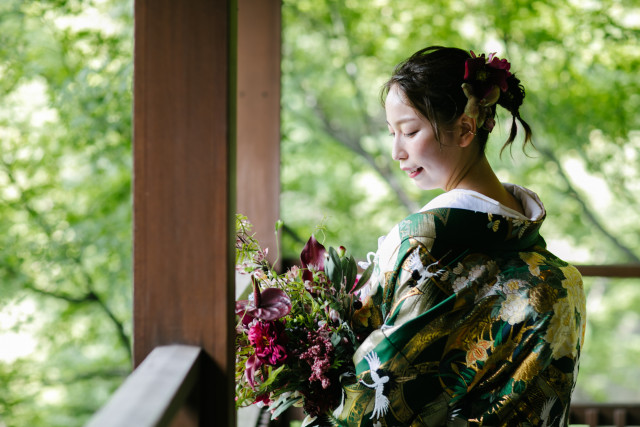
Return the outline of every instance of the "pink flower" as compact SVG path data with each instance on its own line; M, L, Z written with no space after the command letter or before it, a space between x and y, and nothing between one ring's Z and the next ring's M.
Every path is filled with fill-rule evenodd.
M465 63L464 81L470 83L474 90L476 96L480 99L486 98L492 91L495 86L498 86L503 93L508 89L507 77L511 76L510 67L510 63L505 59L500 59L492 52L486 60L484 54L477 56L471 51L472 58L467 59Z
M330 341L327 330L324 327L316 332L308 332L308 339L311 345L300 355L300 359L307 361L311 368L311 375L308 381L319 381L325 390L332 384L327 374L331 366L331 359L333 355L334 348Z
M334 309L331 309L328 314L331 321L335 323L333 324L339 324L339 323L341 320L339 312Z
M288 341L284 330L284 324L275 320L271 322L256 322L249 330L248 337L250 342L255 348L255 354L258 359L264 363L274 366L278 366L287 360L288 354L284 345Z
M257 396L255 401L252 403L257 404L259 408L260 407L267 405L267 406L271 404L272 403L269 397L268 393Z
M299 266L293 265L286 273L286 277L287 281L295 281L298 277L300 270Z
M511 75L510 71L510 63L505 59L500 59L497 57L495 52L490 54L487 60L487 65L490 67L501 70L505 70L507 77Z

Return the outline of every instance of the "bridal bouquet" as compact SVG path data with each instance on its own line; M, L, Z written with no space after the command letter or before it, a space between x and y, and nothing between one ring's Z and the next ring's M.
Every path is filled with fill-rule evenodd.
M266 253L251 233L251 225L244 216L238 215L236 219L237 238L236 243L236 269L250 277L251 289L247 299L236 301L236 406L267 405L274 419L292 405L301 406L311 419L339 407L342 395L341 380L354 375L352 356L363 337L359 335L365 330L367 312L357 296L357 291L369 279L371 267L358 277L356 261L342 248L326 248L311 236L301 253L301 264L279 274L266 259Z

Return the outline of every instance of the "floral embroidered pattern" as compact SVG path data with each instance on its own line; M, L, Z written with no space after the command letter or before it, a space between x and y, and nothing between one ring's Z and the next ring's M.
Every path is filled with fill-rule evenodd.
M508 295L517 293L521 288L525 288L525 283L518 279L511 279L504 283L502 289L504 293L504 294Z
M488 215L489 223L487 224L487 228L489 228L495 232L498 230L500 224L500 220L493 220L493 216L490 212Z
M546 258L542 254L533 252L521 252L519 255L522 260L528 264L530 273L535 276L540 276L540 270L539 266L544 264L546 262Z
M569 355L575 357L582 341L585 321L583 314L586 309L586 302L584 294L582 290L582 282L579 274L573 266L559 268L565 275L565 280L562 281L562 285L567 291L567 297L558 301L553 305L553 309L556 315L553 317L545 338L545 339L551 346L554 358L558 358Z
M511 293L507 295L506 300L502 303L499 314L499 318L507 322L511 325L514 325L521 322L525 319L527 309L529 305L528 299L523 298L516 294Z
M466 363L469 367L475 364L479 361L483 362L487 360L488 356L487 350L491 348L492 343L488 341L484 340L480 340L477 342L473 343L467 352L466 357Z

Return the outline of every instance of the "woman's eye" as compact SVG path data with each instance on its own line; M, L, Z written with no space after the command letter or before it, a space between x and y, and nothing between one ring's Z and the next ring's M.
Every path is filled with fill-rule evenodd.
M416 133L417 135L417 131L413 131L415 132L411 132L405 133L405 136L409 137L413 137Z

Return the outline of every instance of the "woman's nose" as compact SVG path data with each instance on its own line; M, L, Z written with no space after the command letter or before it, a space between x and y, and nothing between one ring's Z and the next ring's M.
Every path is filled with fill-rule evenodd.
M398 161L403 160L407 158L407 154L404 148L401 136L397 134L394 138L392 148L392 159L396 161Z

